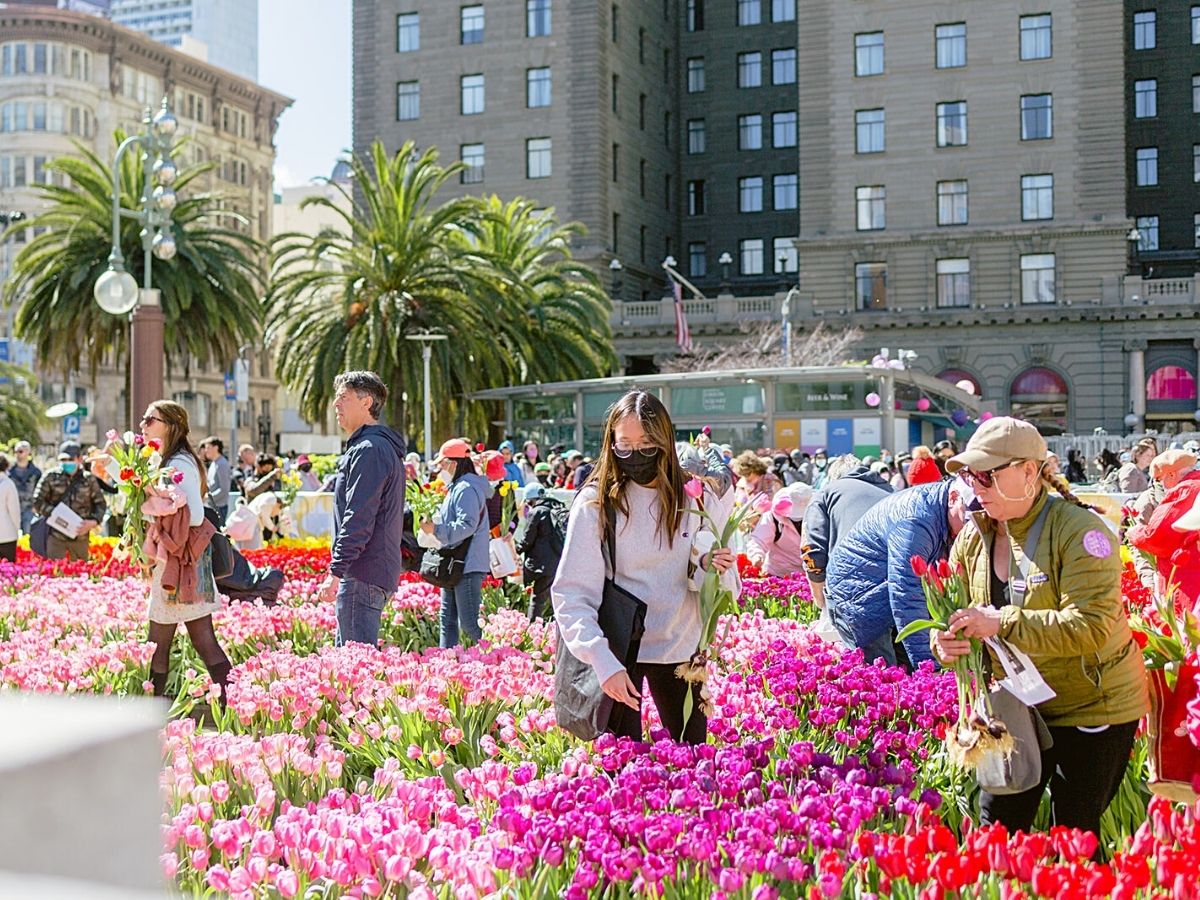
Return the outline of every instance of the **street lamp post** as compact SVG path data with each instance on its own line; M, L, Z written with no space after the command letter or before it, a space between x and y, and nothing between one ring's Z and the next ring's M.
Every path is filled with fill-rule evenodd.
M792 364L792 321L791 316L793 299L798 299L798 288L794 286L789 289L784 298L781 309L783 346L784 352L784 365L789 368Z
M615 301L620 299L623 292L623 277L622 279L623 265L618 257L614 257L609 264L609 268L612 275L612 299Z
M15 298L6 305L6 332L8 361L15 361L14 338L14 314ZM16 210L0 211L0 231L6 231L9 227L25 220L27 215L23 212ZM10 275L11 261L10 253L11 237L6 235L3 240L3 279L7 280Z
M1126 237L1128 249L1128 271L1130 275L1135 275L1139 274L1136 266L1137 255L1142 238L1142 234L1138 228L1134 227L1127 233Z
M721 288L723 293L729 289L729 277L730 269L733 259L729 252L722 252L718 260L722 270L722 283Z
M405 336L407 340L418 341L422 342L423 371L424 379L424 433L423 437L425 453L425 461L427 465L432 462L433 457L432 438L432 409L430 387L430 372L432 348L432 341L447 340L447 335L434 332L424 332Z
M169 154L178 125L165 97L157 114L146 109L141 133L129 136L117 147L112 168L112 245L107 269L96 281L92 294L100 308L111 315L124 316L131 312L130 368L130 418L133 422L149 403L163 396L164 317L159 294L152 286L152 257L168 262L178 251L171 230L171 213L177 205L177 198L172 186L178 171ZM136 211L121 207L121 158L134 145L141 146L144 176L143 191ZM144 256L143 286L139 292L135 279L125 269L120 243L120 222L122 215L142 224L141 239Z

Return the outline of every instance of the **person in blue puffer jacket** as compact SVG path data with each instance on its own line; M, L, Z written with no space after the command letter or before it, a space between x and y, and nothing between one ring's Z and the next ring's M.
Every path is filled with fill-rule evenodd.
M826 571L825 597L830 618L847 645L863 649L867 663L882 657L890 666L898 663L892 636L913 620L929 618L920 580L914 573L909 560L916 555L930 563L948 557L951 545L964 524L969 507L975 502L973 491L959 479L915 486L891 495L874 505L833 548ZM902 642L912 667L932 658L927 634L922 632Z
M487 480L476 472L468 444L459 438L443 443L435 462L439 469L439 479L446 485L447 494L436 517L437 523L426 521L421 523L421 531L434 536L441 547L452 548L470 540L465 558L464 574L453 588L443 588L440 616L439 647L446 648L457 646L463 633L474 643L482 638L479 615L483 579L490 569L489 556L490 529L486 504L492 489Z

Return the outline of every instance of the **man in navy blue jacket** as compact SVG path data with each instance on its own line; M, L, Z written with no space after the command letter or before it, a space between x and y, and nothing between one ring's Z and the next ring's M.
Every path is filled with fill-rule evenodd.
M321 588L320 599L327 600L336 595L338 626L336 644L341 645L351 641L377 646L383 607L395 591L402 569L401 549L405 497L404 440L397 432L377 422L388 397L388 389L376 373L361 371L340 374L335 380L334 408L339 427L349 434L345 451L338 461L334 490L335 509L330 573Z
M826 572L825 596L831 620L847 645L863 649L867 663L882 657L890 666L897 663L892 634L917 619L929 618L920 579L914 573L909 560L917 555L929 564L948 557L952 542L962 528L975 495L959 478L914 486L886 497L866 512L832 550ZM912 666L931 658L928 632L920 632L902 642Z

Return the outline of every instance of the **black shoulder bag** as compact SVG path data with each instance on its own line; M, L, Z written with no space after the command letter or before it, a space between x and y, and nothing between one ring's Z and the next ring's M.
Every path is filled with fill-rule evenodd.
M487 505L483 503L479 522L471 534L454 546L434 549L426 549L421 559L419 575L424 581L438 587L446 589L455 587L461 580L465 572L465 559L472 541L487 514Z
M557 724L581 740L592 741L606 730L616 702L603 692L595 668L577 658L568 649L560 628L557 633L554 701ZM646 604L641 600L615 583L616 567L615 510L605 501L606 527L602 551L605 555L606 573L598 615L598 623L614 656L623 663L627 671L631 671L636 663L645 622Z

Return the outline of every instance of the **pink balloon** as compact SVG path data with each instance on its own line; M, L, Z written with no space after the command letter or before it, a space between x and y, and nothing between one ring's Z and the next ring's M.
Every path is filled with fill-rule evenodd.
M879 394L875 392L870 392L865 397L865 402L870 407L878 407L881 402L881 398Z
M929 399L922 396L917 402L916 406L918 410L923 412L929 410L931 403Z
M985 411L985 412L981 413L980 418L983 422L989 420L994 417L994 413Z

